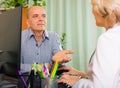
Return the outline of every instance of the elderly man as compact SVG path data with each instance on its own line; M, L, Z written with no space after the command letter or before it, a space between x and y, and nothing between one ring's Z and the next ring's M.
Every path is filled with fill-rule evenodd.
M30 71L31 67L31 64L36 63L48 63L52 64L52 61L56 61L54 60L58 59L59 63L64 62L61 60L67 59L64 61L70 61L70 59L66 54L72 53L74 52L69 50L61 51L62 50L59 36L56 33L52 32L48 32L46 29L47 20L46 17L46 12L44 8L39 6L33 6L28 9L27 15L27 19L28 29L23 31L22 33L21 48L21 70L24 72ZM65 59L60 59L63 58Z

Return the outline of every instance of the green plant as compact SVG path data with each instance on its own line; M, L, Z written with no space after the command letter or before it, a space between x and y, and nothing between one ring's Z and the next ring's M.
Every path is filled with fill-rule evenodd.
M46 1L44 0L33 0L34 4L33 2L33 6L46 6Z
M17 5L24 6L22 7L27 7L28 6L27 1L28 0L5 0L1 2L0 5L2 5L5 9L6 10L12 9L13 8Z
M66 33L62 33L61 39L62 49L65 50L65 48L66 40L65 42L66 37Z
M17 0L17 4L19 4L19 5L24 7L28 7L28 5L27 0Z
M14 8L17 3L17 2L14 1L16 0L5 0L1 2L0 5L4 5L2 6L6 9L10 9Z
M29 5L27 2L27 0L5 0L1 2L0 1L0 5L2 5L5 9L6 10L12 9L13 8L17 5L23 6L24 7L28 7ZM34 4L33 2L33 6L44 6L45 8L46 4L46 1L44 0L33 0Z

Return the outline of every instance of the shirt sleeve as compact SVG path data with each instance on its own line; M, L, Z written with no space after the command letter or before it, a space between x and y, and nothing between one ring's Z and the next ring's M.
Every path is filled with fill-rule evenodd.
M93 88L93 84L92 84L91 80L86 79L82 79L78 81L72 88Z
M59 36L58 34L54 33L54 37L53 38L55 39L52 39L53 43L52 44L52 49L53 55L59 51L62 50L60 37Z
M73 86L73 88L118 88L116 87L119 83L118 84L120 77L119 75L120 71L120 41L119 36L112 34L108 34L106 33L99 37L95 53L89 65L88 66L88 79L82 79Z

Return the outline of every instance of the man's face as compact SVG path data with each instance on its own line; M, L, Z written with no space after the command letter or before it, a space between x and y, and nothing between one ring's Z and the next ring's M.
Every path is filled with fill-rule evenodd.
M46 17L46 13L44 8L37 6L35 6L29 9L27 23L29 28L30 28L34 31L42 31L46 29L47 20Z

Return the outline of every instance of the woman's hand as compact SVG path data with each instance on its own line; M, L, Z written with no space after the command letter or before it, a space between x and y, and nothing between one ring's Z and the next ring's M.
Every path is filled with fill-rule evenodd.
M71 61L71 58L67 55L69 54L73 54L75 52L72 50L61 50L63 51L58 51L52 58L52 60L55 62L57 59L58 63L65 63Z
M80 80L81 79L77 76L65 75L63 75L59 78L58 83L65 83L69 85L70 86L72 86L76 84L76 82Z
M86 77L86 73L80 71L75 69L76 68L74 68L70 66L64 66L66 67L62 67L57 70L67 70L67 72L62 73L67 75L71 74L81 76L81 78L85 78Z

